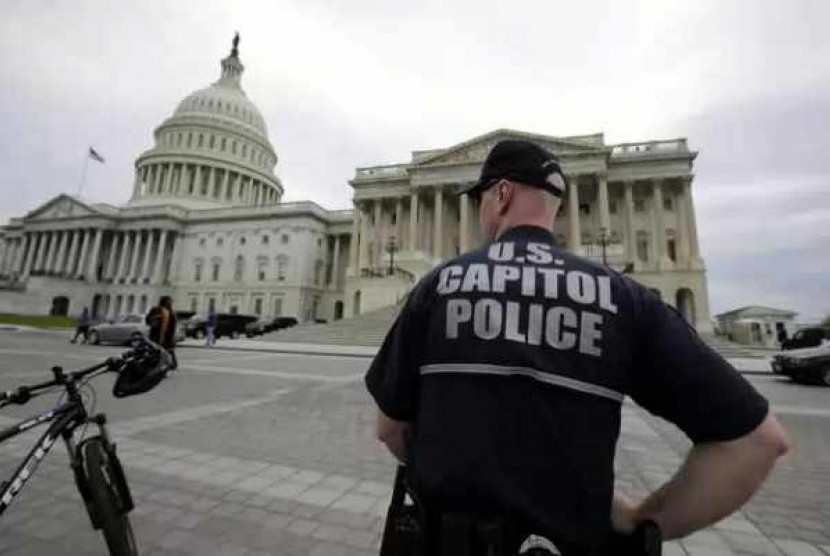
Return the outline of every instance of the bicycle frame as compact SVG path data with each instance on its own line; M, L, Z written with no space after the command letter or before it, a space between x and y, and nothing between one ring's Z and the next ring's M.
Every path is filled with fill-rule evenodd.
M35 426L48 422L52 423L15 471L9 480L0 484L0 516L6 510L45 457L57 441L58 437L62 436L67 446L70 459L74 469L76 456L73 439L73 432L76 427L86 421L86 411L81 400L72 400L37 416L23 421L7 429L0 431L0 442L21 434Z

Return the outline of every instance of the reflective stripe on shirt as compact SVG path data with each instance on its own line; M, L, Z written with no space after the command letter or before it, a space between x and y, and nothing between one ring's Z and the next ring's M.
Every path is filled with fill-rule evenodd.
M433 364L420 367L420 375L442 374L494 375L499 376L522 376L548 384L602 397L621 403L624 399L624 394L605 387L590 383L541 371L537 369L526 367L505 366L486 364L448 364Z

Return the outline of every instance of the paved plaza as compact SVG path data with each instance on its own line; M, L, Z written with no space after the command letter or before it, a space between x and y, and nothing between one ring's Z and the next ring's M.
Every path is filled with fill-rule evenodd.
M376 555L395 467L392 459L374 439L374 407L360 380L370 360L356 351L349 356L222 349L180 348L181 370L147 395L119 400L111 397L112 376L96 380L96 409L107 414L136 502L131 518L142 555ZM784 459L766 486L740 513L686 540L666 544L666 555L714 555L740 554L830 556L830 389L795 385L768 375L754 374L748 378L768 397L795 441L795 450ZM92 530L69 471L64 446L56 446L10 509L0 519L0 555L107 554L102 536ZM638 496L666 480L679 463L689 444L676 429L627 404L616 464L619 488ZM76 369L121 352L123 348L68 345L65 333L45 331L0 331L0 390L45 379L53 363ZM0 476L7 479L42 428L0 445ZM56 400L46 395L21 408L6 408L0 416L0 426L7 426Z

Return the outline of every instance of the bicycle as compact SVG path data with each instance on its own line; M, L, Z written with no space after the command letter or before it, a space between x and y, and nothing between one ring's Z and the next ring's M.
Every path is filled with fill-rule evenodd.
M106 428L106 417L103 413L91 415L87 408L88 401L83 398L82 389L88 386L93 398L91 405L94 411L94 391L88 384L92 378L108 372L119 373L112 391L117 398L145 392L154 387L163 379L169 366L169 355L162 349L142 337L129 352L83 370L67 373L59 366L52 367L53 379L39 384L19 387L12 391L0 392L0 409L12 404L23 405L36 397L57 389L63 389L66 400L47 411L0 431L0 443L41 424L52 423L8 480L0 483L0 517L11 504L60 436L66 444L75 481L94 529L102 531L111 556L134 556L138 553L128 514L135 507L121 464L116 454L116 445L111 441ZM83 439L89 422L99 427L99 434ZM80 443L75 444L75 431L82 426Z

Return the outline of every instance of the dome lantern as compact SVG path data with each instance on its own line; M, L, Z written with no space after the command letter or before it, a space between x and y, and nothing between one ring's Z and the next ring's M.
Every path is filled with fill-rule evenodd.
M220 78L214 85L241 89L240 79L244 70L244 66L239 59L238 45L239 43L239 33L237 32L232 42L232 49L230 55L221 61L222 72Z

